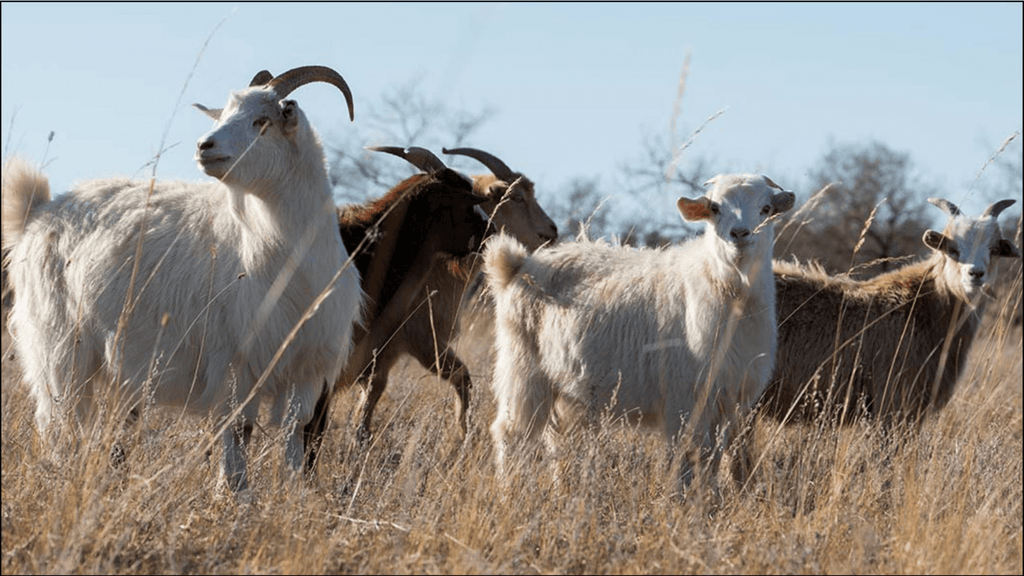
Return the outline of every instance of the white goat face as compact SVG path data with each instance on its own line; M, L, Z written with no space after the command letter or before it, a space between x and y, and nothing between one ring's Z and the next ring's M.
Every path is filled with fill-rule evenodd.
M304 115L294 100L278 100L275 91L262 88L252 88L232 94L226 107L221 110L201 109L217 121L214 127L198 140L195 158L200 168L208 175L228 183L248 185L268 178L279 172L300 149L295 143L302 126L309 126Z
M991 215L992 207L980 218L971 218L963 214L953 205L947 201L938 201L928 199L951 213L951 217L942 234L930 229L923 234L923 241L930 248L944 254L944 265L943 272L947 286L960 286L967 299L972 300L978 297L982 287L991 281L990 268L991 256L1008 257L1020 257L1020 253L1012 243L1002 238L998 226L998 211ZM1003 207L1013 203L1008 201Z
M758 175L719 175L704 183L713 185L706 195L695 200L680 198L676 205L685 221L705 221L709 228L708 233L720 238L719 246L726 252L725 256L740 257L755 254L764 254L769 250L774 239L774 232L769 222L770 217L791 209L795 200L795 195L784 190L767 177Z

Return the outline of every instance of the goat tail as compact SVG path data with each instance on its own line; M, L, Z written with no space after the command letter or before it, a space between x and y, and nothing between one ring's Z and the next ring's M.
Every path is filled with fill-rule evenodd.
M2 217L0 223L3 239L3 247L6 251L17 244L25 228L40 206L50 201L50 192L48 180L44 174L25 160L16 157L5 160L2 170Z
M513 237L503 234L499 234L488 241L484 256L484 269L492 290L504 289L516 278L528 255L526 247Z

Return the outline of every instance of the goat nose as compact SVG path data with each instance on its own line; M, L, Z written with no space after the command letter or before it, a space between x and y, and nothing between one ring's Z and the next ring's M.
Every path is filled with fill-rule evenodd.
M731 230L730 235L736 240L741 240L746 238L750 236L750 230L746 228L735 228Z
M206 150L211 148L215 145L212 139L204 139L198 143L198 150Z
M973 278L977 279L981 279L984 275L986 273L982 270L974 269L969 270L969 275Z

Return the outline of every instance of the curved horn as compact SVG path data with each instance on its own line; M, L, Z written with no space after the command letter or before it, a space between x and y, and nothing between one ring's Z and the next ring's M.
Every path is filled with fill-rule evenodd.
M767 176L766 175L762 175L762 177L766 182L769 186L780 190L781 191L785 191L784 189Z
M273 74L266 70L262 70L255 75L249 85L249 87L260 86L265 85L273 79Z
M1007 208L1014 204L1017 201L1013 199L1003 199L992 204L986 209L982 215L984 217L989 216L993 218L997 218L999 214Z
M464 155L475 159L486 166L497 178L503 181L511 183L516 178L516 174L501 160L491 154L475 148L462 148L450 149L442 148L442 152L446 154L451 154Z
M947 200L939 198L928 198L927 201L947 212L952 218L962 214L961 210L954 204Z
M312 82L323 82L331 84L340 89L345 96L351 120L354 120L354 109L351 91L342 76L332 69L324 66L303 66L283 73L267 82L266 86L275 90L279 98L284 99L297 88ZM262 74L257 74L256 80Z
M374 146L365 148L372 151L385 152L403 158L424 172L431 173L445 169L447 166L435 155L427 149L419 147L411 147L405 148L393 146Z

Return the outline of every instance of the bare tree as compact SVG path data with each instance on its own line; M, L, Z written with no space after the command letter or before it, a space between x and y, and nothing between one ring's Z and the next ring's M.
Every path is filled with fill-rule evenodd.
M330 176L336 201L357 202L382 193L415 171L408 164L365 150L365 146L376 145L421 146L435 151L439 154L442 147L461 147L493 114L493 110L486 109L476 112L452 108L443 102L424 96L417 78L404 84L387 90L381 97L371 100L364 117L363 130L355 132L349 130L341 131L345 136L326 145L330 166Z
M606 202L610 199L600 191L597 178L575 177L566 188L555 195L558 199L545 208L558 226L562 238L574 238L580 231L580 225L584 226L589 236L594 237L602 236L608 231L609 211Z
M696 229L681 220L674 208L676 199L681 196L694 197L703 195L705 191L704 182L718 173L706 157L681 154L693 139L681 146L674 146L663 137L655 134L647 134L642 139L638 156L622 163L618 169L622 184L621 189L640 206L651 206L653 202L664 206L664 210L654 210L654 214L634 217L618 224L619 236L626 242L633 245L660 246L676 242L696 233Z
M807 209L794 211L780 231L776 244L776 257L785 257L792 254L802 259L816 259L833 272L851 271L863 273L869 265L875 274L898 266L902 257L923 254L921 235L931 220L926 197L937 195L935 189L923 183L913 175L909 154L894 151L879 141L861 145L832 145L810 174L811 190L819 191L807 202Z

